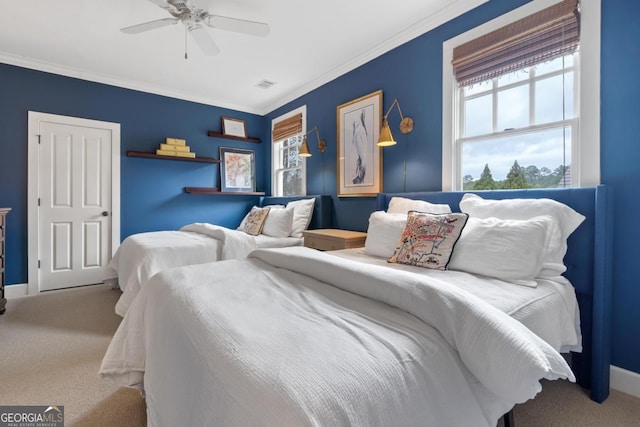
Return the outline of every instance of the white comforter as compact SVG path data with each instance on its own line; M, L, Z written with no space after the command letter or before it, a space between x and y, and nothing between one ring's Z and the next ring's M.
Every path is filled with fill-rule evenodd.
M320 425L495 426L497 419L515 404L532 398L541 390L539 379L575 378L561 355L515 320L472 295L439 280L342 259L305 248L254 251L249 258L168 270L152 277L154 292L145 287L123 320L106 353L100 372L126 386L145 388L149 425L291 426Z
M125 239L108 265L105 282L112 282L116 281L123 293L115 308L117 314L124 316L134 298L148 279L158 272L170 268L245 257L253 250L259 247L279 247L299 245L302 239L290 238L274 238L266 236L252 236L240 231L206 223L194 223L184 226L178 231L160 231L135 234Z

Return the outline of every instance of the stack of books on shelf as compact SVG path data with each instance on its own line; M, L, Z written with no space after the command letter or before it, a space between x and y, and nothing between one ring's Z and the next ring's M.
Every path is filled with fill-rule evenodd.
M156 150L156 155L172 156L176 157L195 158L196 156L194 152L190 152L190 147L186 145L186 140L182 139L170 138L166 138L165 143L160 143L160 148Z

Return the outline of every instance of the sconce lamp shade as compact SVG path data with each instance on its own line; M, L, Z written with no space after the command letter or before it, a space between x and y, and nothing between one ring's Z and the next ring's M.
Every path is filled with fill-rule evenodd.
M397 107L401 118L400 127L401 132L404 134L411 132L413 129L413 119L409 117L403 117L397 98L393 102L388 110L384 116L379 138L377 145L382 147L391 146L396 144L396 142L392 135L388 122L388 116L395 105Z
M377 145L383 147L395 145L396 143L392 135L388 122L386 118L384 118L379 138Z
M315 126L303 136L303 141L300 147L298 155L301 157L311 157L312 155L309 149L307 141L307 135L315 131L315 133L318 139L318 152L324 152L326 148L326 142L324 139L320 139L319 132L317 126Z
M309 149L306 134L303 139L303 141L300 147L298 155L301 157L311 157L312 155Z

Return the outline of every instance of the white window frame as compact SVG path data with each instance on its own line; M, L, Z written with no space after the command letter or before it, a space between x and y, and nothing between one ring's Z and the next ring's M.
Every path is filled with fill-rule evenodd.
M272 138L271 173L272 180L271 178L272 195L278 197L283 196L283 188L282 184L278 178L278 171L281 170L276 168L279 164L280 146L279 146L282 141L274 141ZM302 135L306 134L306 104L300 107L273 119L271 125L272 132L276 123L298 114L302 114ZM307 191L306 184L306 158L302 158L302 195L306 195Z
M573 137L571 159L572 167L572 186L581 187L594 186L600 183L600 0L582 0L580 4L581 24L579 59L574 65L576 70L576 84L579 90L574 93L576 107L575 112L578 122L575 134L579 135L579 142ZM457 101L458 88L452 65L453 51L455 47L558 3L558 0L535 0L525 5L451 39L443 42L443 90L442 94L443 104L442 141L442 191L461 191L463 187L461 172L461 154L455 143L460 127L456 113L460 108Z

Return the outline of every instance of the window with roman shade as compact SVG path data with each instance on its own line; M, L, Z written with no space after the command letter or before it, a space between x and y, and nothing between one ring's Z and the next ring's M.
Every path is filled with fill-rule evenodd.
M304 106L278 117L272 121L272 195L278 196L306 195L306 162L299 154L303 138L303 132L305 128L306 108Z
M453 48L451 66L456 88L453 151L457 170L453 179L455 188L461 190L481 190L572 186L572 177L580 176L576 166L572 163L579 146L579 78L580 17L578 0L564 0L458 45Z

